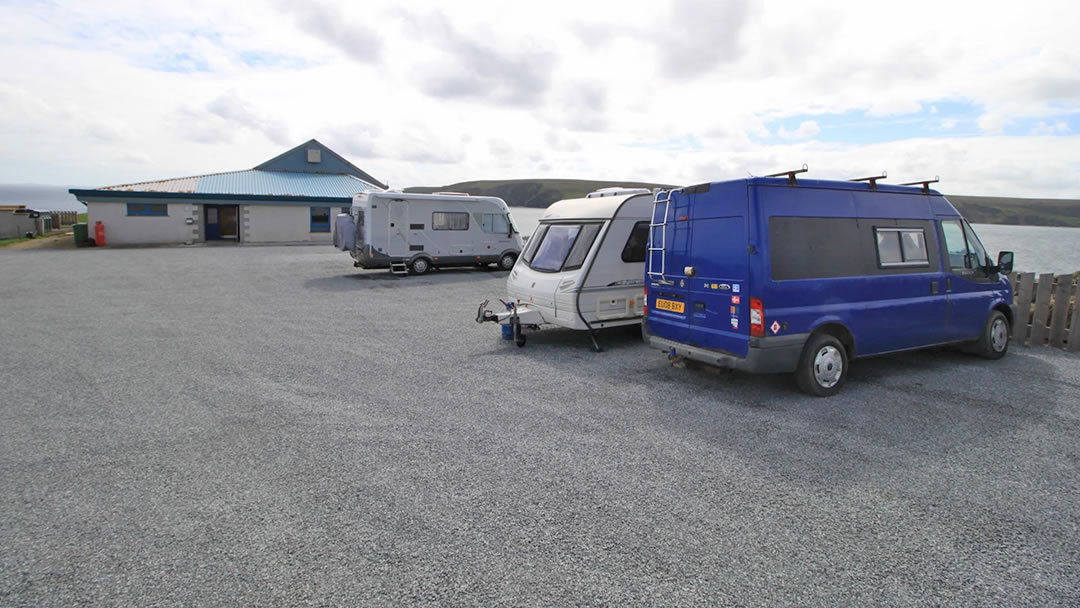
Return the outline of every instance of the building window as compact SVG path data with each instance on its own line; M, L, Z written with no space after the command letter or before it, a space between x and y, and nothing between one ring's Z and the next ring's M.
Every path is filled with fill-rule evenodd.
M314 233L323 232L330 232L330 221L329 217L330 211L330 207L310 207L310 232Z
M924 231L920 229L905 229L877 228L875 231L880 267L915 266L925 266L929 264L926 248Z
M321 150L315 148L307 150L307 162L313 164L317 164L321 162Z
M127 216L168 216L168 208L167 204L127 203Z
M432 230L469 230L469 214L462 212L432 212Z

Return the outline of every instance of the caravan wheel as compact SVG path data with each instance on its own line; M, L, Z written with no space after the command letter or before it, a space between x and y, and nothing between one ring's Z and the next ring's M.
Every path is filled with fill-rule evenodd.
M428 272L431 268L430 262L426 258L421 257L412 261L411 268L413 274L422 275Z

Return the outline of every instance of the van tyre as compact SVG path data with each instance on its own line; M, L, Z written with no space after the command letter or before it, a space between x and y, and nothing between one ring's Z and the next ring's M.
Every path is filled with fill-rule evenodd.
M796 378L799 388L810 395L825 397L833 395L839 391L847 377L848 357L843 344L835 337L826 333L820 333L812 336L803 351L796 374Z
M976 342L975 351L979 356L989 359L998 359L1004 356L1008 349L1010 334L1010 325L1005 315L999 310L993 310L989 316L981 338Z
M517 256L512 253L506 253L499 259L498 264L499 269L504 270L511 270L516 262Z
M411 270L413 274L418 275L426 274L432 267L430 262L425 258L417 258L411 262Z

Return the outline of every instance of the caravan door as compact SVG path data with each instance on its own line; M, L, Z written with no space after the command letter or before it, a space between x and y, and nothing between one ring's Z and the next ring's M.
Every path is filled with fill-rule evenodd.
M408 257L410 254L408 238L408 202L401 200L392 200L389 205L388 247L387 252L390 257Z

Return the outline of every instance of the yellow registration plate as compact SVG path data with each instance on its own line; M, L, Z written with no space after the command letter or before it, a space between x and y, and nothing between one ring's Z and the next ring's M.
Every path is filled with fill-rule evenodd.
M655 302L655 309L664 310L680 313L684 313L684 302L672 301L658 298Z

